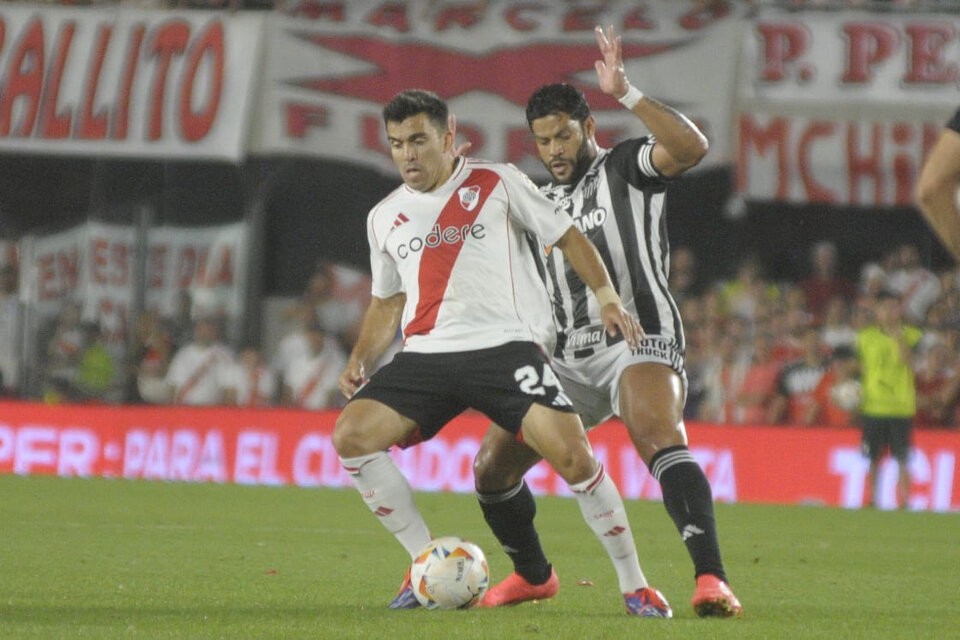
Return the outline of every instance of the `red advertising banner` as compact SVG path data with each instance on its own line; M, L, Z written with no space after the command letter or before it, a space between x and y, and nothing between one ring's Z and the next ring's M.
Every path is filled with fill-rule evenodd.
M350 477L342 470L330 439L337 412L315 413L281 409L243 410L229 408L52 406L24 403L3 403L0 425L0 473L59 475L63 477L110 477L145 480L337 487L351 486ZM732 427L697 423L688 425L692 453L705 470L718 502L810 504L856 508L863 505L867 464L859 449L859 432L855 429ZM473 491L472 461L487 426L486 417L467 413L451 423L435 439L403 451L394 451L395 460L416 490L469 492ZM960 432L918 430L910 466L913 479L909 508L936 511L960 511L960 475L956 464L960 453ZM660 499L659 484L650 476L618 422L610 422L590 432L595 451L627 499ZM562 480L542 462L526 478L536 494L571 495ZM891 460L881 467L879 507L893 506L897 467Z

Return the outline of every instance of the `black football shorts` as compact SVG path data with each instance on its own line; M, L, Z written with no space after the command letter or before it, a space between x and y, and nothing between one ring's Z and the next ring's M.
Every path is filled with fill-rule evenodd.
M400 352L355 393L351 400L368 399L383 403L417 423L419 430L406 446L432 438L445 424L468 408L478 410L507 430L517 433L531 405L536 403L564 412L573 413L574 409L540 348L535 343L518 341L487 349L441 353Z
M912 418L890 418L862 416L862 446L864 456L873 461L879 460L888 448L892 457L902 463L906 462L910 449Z

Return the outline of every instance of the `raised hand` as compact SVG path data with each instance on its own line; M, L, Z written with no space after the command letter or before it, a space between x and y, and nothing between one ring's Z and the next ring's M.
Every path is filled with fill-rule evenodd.
M602 27L598 26L594 28L598 47L604 59L595 61L595 68L598 74L599 88L606 94L618 99L624 96L627 92L629 84L624 68L622 58L622 48L621 37L615 34L614 27L610 25L605 33Z

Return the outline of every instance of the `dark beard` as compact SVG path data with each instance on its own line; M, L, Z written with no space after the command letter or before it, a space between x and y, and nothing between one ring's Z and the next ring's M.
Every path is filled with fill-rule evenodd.
M592 164L594 158L590 153L588 145L585 140L578 149L576 157L575 168L569 185L577 185L587 172Z

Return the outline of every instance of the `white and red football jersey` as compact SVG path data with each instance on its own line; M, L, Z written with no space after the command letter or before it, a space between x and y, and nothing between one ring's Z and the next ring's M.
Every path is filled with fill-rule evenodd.
M196 343L188 343L179 349L173 356L166 375L166 383L173 388L173 403L179 405L206 406L219 404L222 400L223 383L225 368L234 361L232 352L225 345L217 344L203 346Z
M542 344L546 327L552 328L547 297L532 254L541 245L553 245L572 225L571 219L545 198L525 175L511 165L460 158L447 182L431 192L419 192L402 185L372 209L367 219L374 296L386 298L401 292L407 294L401 322L405 350L420 352L448 352L488 348L516 340L532 340Z

